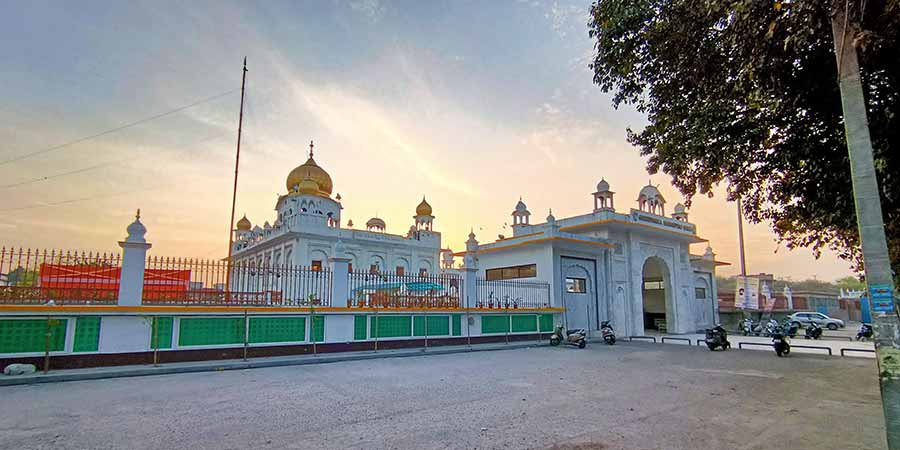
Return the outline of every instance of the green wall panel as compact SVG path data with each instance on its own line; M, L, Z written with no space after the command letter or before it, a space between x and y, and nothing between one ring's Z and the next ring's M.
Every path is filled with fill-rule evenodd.
M461 336L461 325L462 315L457 314L452 316L452 336Z
M552 314L542 314L539 321L540 325L540 332L554 332L554 319Z
M266 343L289 342L298 342L306 340L306 317L253 317L249 319L250 324L249 333L249 343Z
M354 315L354 340L367 340L367 316L363 315Z
M481 319L482 323L481 330L483 334L505 333L509 332L509 316L505 315L484 315Z
M94 352L98 351L101 322L101 317L93 317L83 316L77 318L75 324L75 330L73 346L73 352Z
M425 336L425 330L424 326L426 318L427 317L428 330L427 335L430 336L448 336L450 332L449 316L418 316L418 315L414 317L413 330L415 336Z
M511 318L511 324L512 332L536 332L538 327L538 317L534 315L513 315Z
M153 317L151 324L150 348L168 349L172 347L172 337L174 325L174 321L173 317Z
M0 353L10 353L41 352L45 351L47 324L47 319L25 319L21 320L3 319L0 323ZM65 346L67 319L52 319L50 327L50 351L63 351Z
M312 341L319 342L324 342L325 316L318 315L313 317L311 335L312 333Z
M179 346L210 345L243 344L244 338L244 317L232 318L184 318L179 320Z
M370 335L373 337L385 338L394 337L409 337L411 334L411 327L412 323L411 316L389 316L381 315L379 316L373 316L370 322L370 326L371 330Z

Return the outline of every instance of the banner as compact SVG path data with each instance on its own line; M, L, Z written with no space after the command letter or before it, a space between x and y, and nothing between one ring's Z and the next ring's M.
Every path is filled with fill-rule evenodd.
M759 309L759 287L760 280L754 277L736 276L735 307L741 309Z
M41 263L40 267L39 286L51 288L118 290L121 271L120 267L115 267L84 265L62 265ZM146 269L144 275L144 291L186 292L190 286L191 270Z

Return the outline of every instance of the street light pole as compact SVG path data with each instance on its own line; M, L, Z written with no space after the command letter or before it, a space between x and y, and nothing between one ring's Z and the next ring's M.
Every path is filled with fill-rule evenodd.
M876 173L855 41L860 28L861 17L855 19L846 8L851 3L845 0L833 0L831 21L833 34L846 136L850 158L853 192L866 278L867 290L871 305L880 384L884 411L888 448L892 450L900 450L900 319L893 301L894 285L887 245Z

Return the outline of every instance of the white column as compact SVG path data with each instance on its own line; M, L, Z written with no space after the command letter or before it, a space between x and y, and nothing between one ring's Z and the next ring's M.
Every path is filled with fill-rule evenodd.
M328 259L332 273L332 291L331 306L340 308L347 307L349 296L349 268L350 258L347 258L343 243L339 240L335 245L333 251L333 256Z
M147 250L152 246L146 242L144 236L147 230L140 221L140 210L138 210L135 221L127 227L128 236L125 240L117 243L123 250L118 300L117 304L121 306L140 306L142 302L142 294Z

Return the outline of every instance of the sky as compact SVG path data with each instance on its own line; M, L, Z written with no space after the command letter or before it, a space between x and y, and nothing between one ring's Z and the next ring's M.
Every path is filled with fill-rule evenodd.
M647 175L644 158L625 140L626 127L642 128L646 118L629 107L612 108L609 96L593 85L589 64L593 48L586 31L590 1L327 1L57 2L0 0L0 56L3 62L0 115L0 246L115 251L138 207L156 256L218 258L226 255L243 57L248 65L236 219L245 213L255 225L275 219L274 204L291 169L305 161L310 140L315 140L315 160L330 173L344 206L342 218L359 224L376 215L386 221L390 233L405 233L423 194L434 208L436 230L442 232L444 246L460 251L471 228L483 243L511 233L508 217L520 195L538 222L552 209L557 218L590 212L596 183L603 177L610 183L620 212L636 206L637 191L648 182L658 186L672 207L683 199L665 174ZM828 252L816 260L810 251L781 248L766 223L745 225L748 273L765 272L785 277L833 280L850 274L849 265ZM719 270L724 276L738 272L737 212L721 185L713 198L695 197L689 216L721 260L734 263ZM84 139L138 121L144 121L120 130ZM145 120L188 105L194 105L151 120ZM705 244L691 249L702 254Z

